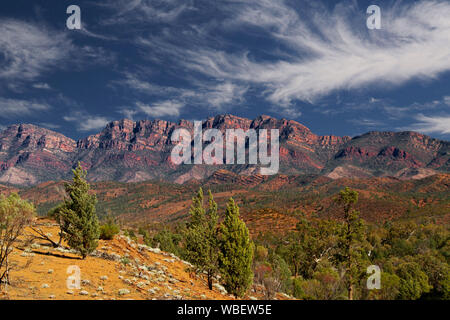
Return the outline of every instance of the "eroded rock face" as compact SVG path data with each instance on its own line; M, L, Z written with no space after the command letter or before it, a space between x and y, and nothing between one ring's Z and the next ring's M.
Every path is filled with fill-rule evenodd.
M73 156L77 151L76 142L73 140L53 131L28 124L11 125L9 128L0 133L0 182L18 185L31 185L51 179L61 179L69 172L72 167L73 161Z
M16 125L12 125L2 132L0 132L0 151L6 151L4 152L13 151L28 150L33 151L37 149L67 152L74 152L76 148L76 142L73 140L53 131L30 124L20 124Z
M252 176L253 181L259 171L255 166L243 165L202 166L176 165L169 159L173 146L171 135L175 129L186 128L193 136L194 124L186 119L175 122L160 120L146 120L136 121L124 120L110 122L100 133L75 141L56 132L28 124L12 125L0 133L0 182L21 185L31 185L50 180L58 180L70 177L72 169L79 160L88 171L88 179L95 181L114 180L128 182L135 182L154 179L180 182L204 179L218 172L214 177L218 182L225 178L222 169L243 176ZM264 115L253 120L231 115L219 115L203 121L203 129L217 129L223 132L227 129L278 129L280 134L280 174L323 174L331 177L350 176L357 173L358 176L373 176L404 175L405 170L427 169L448 172L450 168L450 143L436 139L414 132L371 132L357 137L321 136L312 133L307 127L293 120L279 119Z

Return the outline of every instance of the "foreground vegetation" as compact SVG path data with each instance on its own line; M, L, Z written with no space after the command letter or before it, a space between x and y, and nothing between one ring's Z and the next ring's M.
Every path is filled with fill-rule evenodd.
M302 216L295 229L286 235L275 234L270 231L258 234L254 240L254 249L252 266L253 282L262 286L268 299L273 298L276 292L285 292L301 299L450 299L450 234L448 226L436 224L431 218L425 218L421 221L403 220L386 222L382 224L368 223L361 219L358 212L353 208L358 201L358 193L347 188L339 193L335 200L335 205L341 212L341 216L333 219ZM141 228L140 232L150 245L160 245L163 250L169 251L189 260L192 254L186 236L186 226L179 225L173 230L163 229L150 236L148 231ZM373 271L372 266L380 270L380 289L369 289L367 284Z
M333 199L334 218L321 218L301 212L296 212L296 226L286 234L274 233L269 230L250 237L249 230L239 214L239 206L231 197L222 213L209 190L207 204L201 187L192 200L188 220L156 231L147 226L137 229L123 229L124 234L137 241L140 237L146 244L174 254L192 263L194 272L205 276L207 286L212 289L214 282L220 282L229 293L239 297L244 297L255 284L263 288L266 299L272 299L277 292L284 292L301 299L450 299L450 234L448 225L437 224L431 217L398 220L381 223L364 221L356 208L361 208L358 191L347 188L340 190ZM65 185L66 199L48 213L60 224L60 243L51 242L56 247L60 245L63 238L83 259L97 248L99 239L110 240L121 230L112 216L105 217L101 226L96 213L97 197L90 192L90 187L85 178L86 172L79 166L74 171L73 181ZM9 282L8 256L12 247L24 228L31 223L35 210L32 204L23 200L16 194L0 198L0 284ZM374 289L368 285L375 274L380 269L380 286Z

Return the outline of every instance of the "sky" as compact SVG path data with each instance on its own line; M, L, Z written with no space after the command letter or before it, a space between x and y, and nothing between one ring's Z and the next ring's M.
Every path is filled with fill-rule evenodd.
M389 1L273 0L40 0L2 0L0 4L0 130L14 123L32 123L64 134L75 139L99 132L108 122L125 118L132 119L199 120L219 114L232 114L253 119L262 114L299 121L317 134L354 136L370 131L395 131L412 130L445 140L450 139L450 0ZM78 5L81 10L81 30L69 30L66 25L68 5ZM379 5L381 29L369 29L366 22L371 14L366 11L370 5Z

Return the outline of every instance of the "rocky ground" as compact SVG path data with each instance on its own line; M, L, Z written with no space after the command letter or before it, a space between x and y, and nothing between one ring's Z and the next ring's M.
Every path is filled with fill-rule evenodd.
M190 271L190 264L171 254L137 243L122 235L116 236L114 240L108 241L100 240L98 248L94 253L82 261L76 253L64 246L55 249L50 242L42 237L36 238L37 234L34 230L41 230L44 235L56 242L58 241L58 227L52 220L40 219L36 223L33 230L28 227L11 254L10 261L12 268L10 275L10 283L0 295L0 299L22 299L45 300L49 299L66 300L119 300L134 299L138 300L167 299L205 300L209 299L220 300L235 299L219 284L215 282L213 290L208 290L205 280L201 277ZM80 289L68 287L72 282L70 277L78 267L80 271ZM245 299L256 299L263 298L262 293L256 286ZM277 299L287 299L286 295L278 294Z

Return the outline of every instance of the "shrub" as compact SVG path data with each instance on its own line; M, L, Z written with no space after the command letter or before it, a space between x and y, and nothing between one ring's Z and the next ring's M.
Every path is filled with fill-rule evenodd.
M18 238L22 233L25 227L30 224L35 213L35 209L33 205L27 201L21 199L17 194L13 193L7 198L2 195L0 198L0 284L5 281L7 284L9 281L9 275L8 256L12 251L12 247Z
M159 247L161 250L172 253L178 256L183 256L185 255L182 251L179 245L182 239L181 235L177 233L174 233L168 229L163 229L155 234L150 242L151 246L155 247Z
M116 234L117 235L120 231L120 229L118 225L111 219L109 219L106 223L100 226L100 239L105 240L112 240Z

